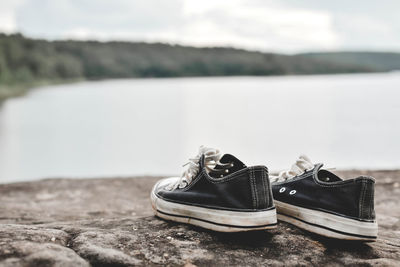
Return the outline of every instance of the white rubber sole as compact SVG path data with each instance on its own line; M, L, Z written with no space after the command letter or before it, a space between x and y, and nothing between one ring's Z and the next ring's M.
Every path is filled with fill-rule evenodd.
M376 222L363 222L320 211L303 208L278 201L274 201L278 215L278 220L284 221L290 223L308 231L327 237L348 240L375 241L378 233L378 226Z
M153 192L151 194L151 202L155 215L161 218L172 221L194 225L215 231L224 232L236 232L269 229L276 228L277 222L276 209L274 208L270 210L257 212L240 212L214 209L182 204L166 201L160 198Z

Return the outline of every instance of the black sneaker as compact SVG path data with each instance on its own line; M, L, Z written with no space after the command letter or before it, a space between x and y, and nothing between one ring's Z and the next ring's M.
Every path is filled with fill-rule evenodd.
M354 240L373 241L377 238L378 226L375 219L374 202L374 178L361 176L354 179L343 180L334 174L326 170L322 169L323 164L312 164L310 160L305 156L301 156L292 167L291 170L282 172L277 176L271 177L274 200L277 209L278 219L295 225L306 230L325 236L339 239Z
M234 232L275 228L277 224L276 212L273 202L272 193L269 181L267 168L263 166L246 167L241 161L229 154L221 155L218 149L200 147L199 154L188 162L188 167L181 177L163 179L154 186L151 193L151 202L156 216L173 221L190 224L217 231L228 232Z

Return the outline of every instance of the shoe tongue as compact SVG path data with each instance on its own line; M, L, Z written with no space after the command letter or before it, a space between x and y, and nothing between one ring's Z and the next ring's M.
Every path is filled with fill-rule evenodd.
M327 170L331 169L333 168L323 169L322 170L323 164L319 163L321 164L317 164L315 168L317 169L316 176L317 179L324 182L333 182L342 181L343 179L339 177L335 174Z
M232 162L235 163L239 163L243 165L243 162L238 159L234 156L230 154L225 154L221 157L220 162L223 163L228 163Z
M230 154L225 154L221 157L220 162L221 163L232 163L233 165L234 166L230 168L230 173L235 172L241 169L246 168L246 165L241 161L234 156ZM216 168L220 167L221 166L217 166Z

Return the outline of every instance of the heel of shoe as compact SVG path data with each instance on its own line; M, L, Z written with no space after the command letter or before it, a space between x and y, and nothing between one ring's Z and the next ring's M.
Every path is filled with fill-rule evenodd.
M264 166L256 166L252 167L249 167L248 170L249 181L250 185L253 203L253 209L257 210L260 209L266 209L274 207L273 200L273 196L269 178L268 169Z
M359 203L359 218L365 220L375 220L374 199L374 188L375 180L371 177L360 177L358 178L361 182L361 189Z

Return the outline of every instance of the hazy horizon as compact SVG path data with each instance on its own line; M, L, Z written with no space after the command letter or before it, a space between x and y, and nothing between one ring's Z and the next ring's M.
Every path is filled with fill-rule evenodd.
M116 0L111 3L107 1L73 0L45 1L31 0L2 0L0 12L0 31L8 34L20 32L28 38L54 40L77 40L118 41L156 43L166 43L174 45L201 47L229 47L254 51L290 54L313 52L346 51L387 52L400 52L400 22L397 18L400 2L394 0L353 2L346 1L324 2L312 0L294 1L290 0L278 1L274 0L262 1L257 0L211 1L177 0L162 1L150 0L145 2L125 0Z
M361 50L354 49L322 50L308 50L296 52L274 51L265 51L258 49L254 49L231 45L227 44L227 45L214 46L210 45L195 45L187 44L175 43L164 41L156 41L134 40L127 40L119 39L109 40L87 39L60 38L47 38L31 37L19 32L8 33L0 31L0 34L12 35L17 34L21 34L25 38L36 40L44 40L50 42L68 41L81 42L88 42L111 43L129 43L136 44L134 43L155 44L162 44L174 46L187 47L200 48L198 49L207 48L224 48L240 50L251 52L269 53L287 55L307 54L330 53L396 53L396 54L400 53L400 49L398 50Z

